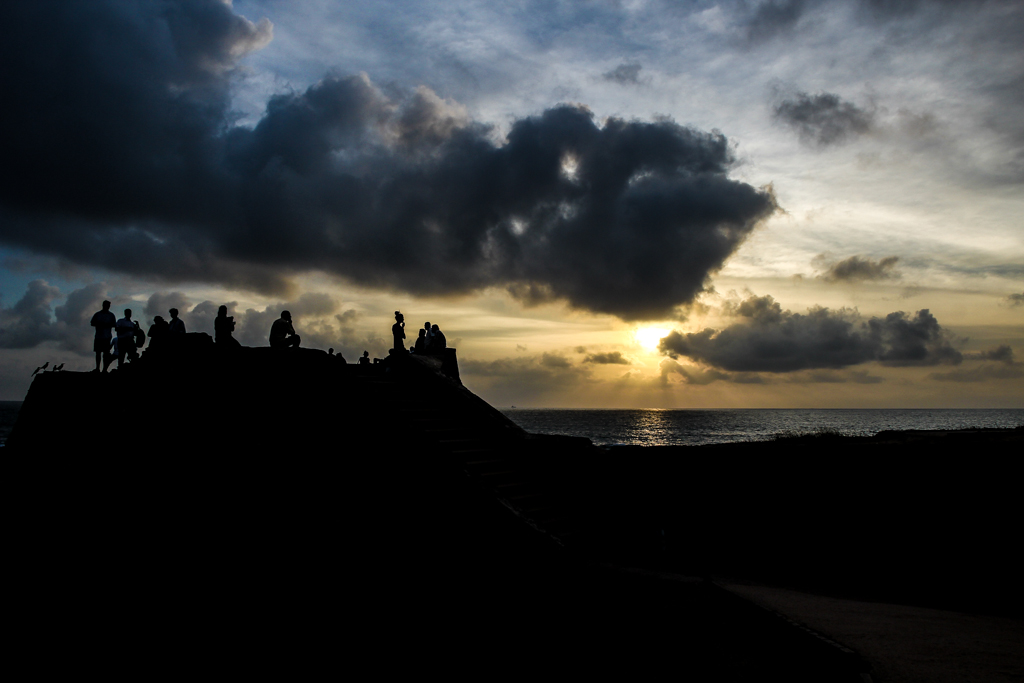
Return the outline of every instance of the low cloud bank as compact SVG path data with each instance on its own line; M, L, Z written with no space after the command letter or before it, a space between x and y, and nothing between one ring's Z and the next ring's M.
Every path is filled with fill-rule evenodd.
M727 371L784 373L812 369L837 369L874 361L890 366L910 366L959 365L964 359L964 355L953 347L951 336L926 308L913 313L895 312L883 317L864 318L856 310L815 307L802 314L785 310L770 296L753 296L725 310L738 321L722 330L708 328L696 333L672 332L659 342L659 351L673 358L684 356L709 366Z
M55 342L60 349L79 352L91 352L92 328L88 325L93 313L99 309L105 295L105 289L103 283L95 283L73 291L68 295L64 304L54 307L53 302L63 296L60 290L43 280L34 280L28 284L25 294L10 308L0 305L0 348L11 349L33 348L44 342Z
M306 293L292 300L272 304L262 310L252 309L237 311L237 302L217 302L206 300L195 304L182 292L156 292L143 304L120 297L108 296L105 283L94 283L71 292L65 297L60 290L43 280L36 280L29 283L23 296L11 307L0 305L0 349L27 349L50 343L63 350L91 356L94 330L90 325L91 316L101 308L102 300L109 298L114 302L111 309L119 319L125 308L132 308L134 318L147 330L156 314L169 321L169 308L177 308L188 332L204 332L213 336L215 318L221 305L225 305L236 324L234 337L246 346L268 346L270 327L283 310L290 310L305 347L326 349L333 347L353 361L366 349L374 357L384 357L391 343L378 334L365 331L359 324L360 314L354 309L341 310L341 303L326 293ZM66 298L63 304L54 306L54 302Z

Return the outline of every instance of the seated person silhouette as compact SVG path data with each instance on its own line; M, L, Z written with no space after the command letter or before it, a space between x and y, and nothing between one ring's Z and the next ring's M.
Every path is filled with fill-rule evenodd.
M363 355L359 358L358 362L360 366L370 366L370 360L368 352L365 349Z
M232 337L232 333L235 327L235 322L233 316L227 316L227 307L223 305L218 308L218 314L214 321L215 335L214 339L218 347L231 348L235 348L240 347L240 343Z
M150 328L148 334L150 339L149 350L155 347L159 348L163 343L165 336L168 332L169 328L169 324L160 315L154 316L154 321Z
M179 313L177 308L170 308L169 312L171 319L168 324L167 332L160 341L160 346L169 349L179 350L185 343L186 333L186 328L184 322L178 317Z
M171 319L168 326L168 332L172 335L184 335L186 332L185 324L178 316L179 313L177 308L170 308L169 312Z
M300 337L295 333L290 312L286 310L281 312L281 317L273 323L269 339L271 348L279 349L290 348L298 348L300 344Z
M418 332L418 337L414 345L413 349L413 353L421 354L425 353L426 349L426 330L420 328Z
M446 348L446 337L439 329L436 324L431 327L431 339L429 349L429 353L438 354L442 354Z

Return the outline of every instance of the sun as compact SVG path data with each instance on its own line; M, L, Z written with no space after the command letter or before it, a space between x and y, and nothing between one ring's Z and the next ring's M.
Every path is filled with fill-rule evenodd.
M635 342L645 349L651 351L656 351L659 341L670 333L669 329L654 327L639 327L634 332Z

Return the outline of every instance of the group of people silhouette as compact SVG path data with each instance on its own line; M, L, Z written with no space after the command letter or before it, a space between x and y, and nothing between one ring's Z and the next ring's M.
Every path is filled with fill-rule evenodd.
M396 323L392 326L393 342L392 353L441 354L447 347L447 341L445 336L436 324L432 325L429 321L424 323L424 327L418 330L418 338L413 346L406 350L405 345L406 337L404 315L399 311L395 311Z
M186 328L176 308L169 309L170 322L157 314L147 333L142 330L138 321L132 319L132 309L125 309L123 318L119 319L110 311L111 301L103 301L101 310L95 313L90 323L95 329L94 350L96 357L96 370L106 372L116 357L119 366L138 359L138 352L149 338L149 349L160 348L171 349L185 338ZM394 347L390 353L440 354L447 348L446 337L436 324L425 322L414 345L407 350L404 343L406 337L404 315L396 310L396 322L392 328ZM271 327L269 338L270 347L276 349L300 348L301 338L294 329L291 313L285 309ZM236 325L233 316L227 316L227 307L221 305L214 321L214 341L220 348L236 348L242 345L232 336ZM365 351L358 361L360 365L370 365L369 351ZM340 353L335 354L333 347L328 354L346 362Z
M102 360L103 372L106 372L115 357L120 368L125 362L132 362L138 358L138 352L146 343L147 335L141 328L139 322L132 319L132 309L124 309L124 317L119 319L110 311L111 301L103 301L101 310L95 313L90 323L95 328L94 349L96 356L96 372L100 370ZM184 322L178 317L179 311L172 307L169 311L171 319L169 323L160 316L155 316L149 331L150 348L170 343L183 337L186 332Z

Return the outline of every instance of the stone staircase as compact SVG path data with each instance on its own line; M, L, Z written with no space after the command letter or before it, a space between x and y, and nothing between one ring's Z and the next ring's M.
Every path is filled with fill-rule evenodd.
M419 371L407 374L397 373L390 375L373 369L365 374L353 374L360 393L379 410L390 412L405 426L405 436L425 452L440 457L463 472L478 487L491 493L526 522L568 546L586 522L571 507L537 464L537 459L552 448L544 439L530 435L456 382L443 376L429 358L410 357L404 361ZM417 389L430 391L430 398L414 393ZM581 440L573 440L576 448L587 445ZM428 381L424 381L426 374L435 375Z

